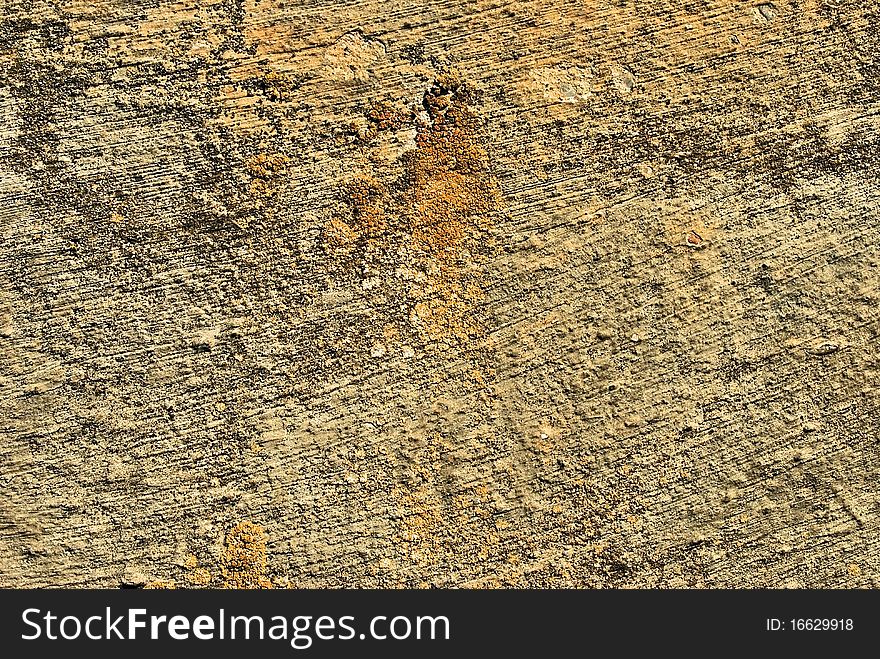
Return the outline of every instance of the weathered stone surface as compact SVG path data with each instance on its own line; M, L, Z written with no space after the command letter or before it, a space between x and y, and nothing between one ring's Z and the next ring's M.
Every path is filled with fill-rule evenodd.
M878 586L878 289L880 94L878 6L873 0L518 1L1 0L0 34L0 586L212 585L217 586Z

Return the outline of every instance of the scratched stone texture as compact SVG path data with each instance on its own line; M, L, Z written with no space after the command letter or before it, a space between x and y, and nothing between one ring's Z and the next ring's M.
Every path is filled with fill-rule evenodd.
M880 582L880 467L878 325L880 318L880 6L873 0L385 0L0 0L0 586L593 587L877 587Z

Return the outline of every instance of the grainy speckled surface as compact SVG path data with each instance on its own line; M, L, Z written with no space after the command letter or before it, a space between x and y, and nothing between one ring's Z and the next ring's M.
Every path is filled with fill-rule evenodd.
M878 398L880 18L875 0L518 1L0 0L0 586L114 586L122 584L347 586L876 587L880 581Z

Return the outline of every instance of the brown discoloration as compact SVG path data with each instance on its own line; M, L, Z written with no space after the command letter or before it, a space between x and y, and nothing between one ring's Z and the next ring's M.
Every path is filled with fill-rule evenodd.
M452 262L461 259L463 251L477 246L475 242L484 236L501 207L501 196L490 169L488 155L479 138L481 132L478 120L465 103L461 87L457 84L449 90L441 81L426 94L425 103L432 118L431 125L417 132L417 150L410 153L406 164L409 187L405 199L413 209L410 222L414 244L440 262L442 267L452 267Z
M322 238L325 245L332 254L338 251L346 254L350 252L354 247L359 235L358 232L347 223L337 217L331 217L325 225L322 234Z
M389 227L389 216L391 197L386 187L374 179L363 176L356 179L347 185L344 191L348 203L352 212L354 230L369 240L375 240L386 235Z
M362 175L345 185L344 194L352 215L349 223L334 217L324 235L328 245L352 244L356 235L363 239L363 258L371 258L371 254L398 252L404 261L425 274L422 281L411 287L405 298L410 307L408 325L424 339L460 341L475 337L478 325L469 316L473 305L480 297L479 284L468 267L489 244L489 231L502 207L501 195L490 168L488 152L481 144L482 130L478 118L469 107L466 89L455 77L448 75L442 77L424 94L423 101L429 121L421 124L415 116L409 120L416 129L415 148L404 153L400 162L393 164L402 172L391 183L385 184L368 175ZM402 113L387 105L372 107L368 115L372 129L369 133L406 128ZM350 233L340 229L350 226Z

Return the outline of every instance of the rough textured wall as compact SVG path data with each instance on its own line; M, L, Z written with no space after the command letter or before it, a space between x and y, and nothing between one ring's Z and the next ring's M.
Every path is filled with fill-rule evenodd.
M877 586L880 453L878 430L880 11L875 0L385 0L0 0L0 586L499 586L560 587Z

